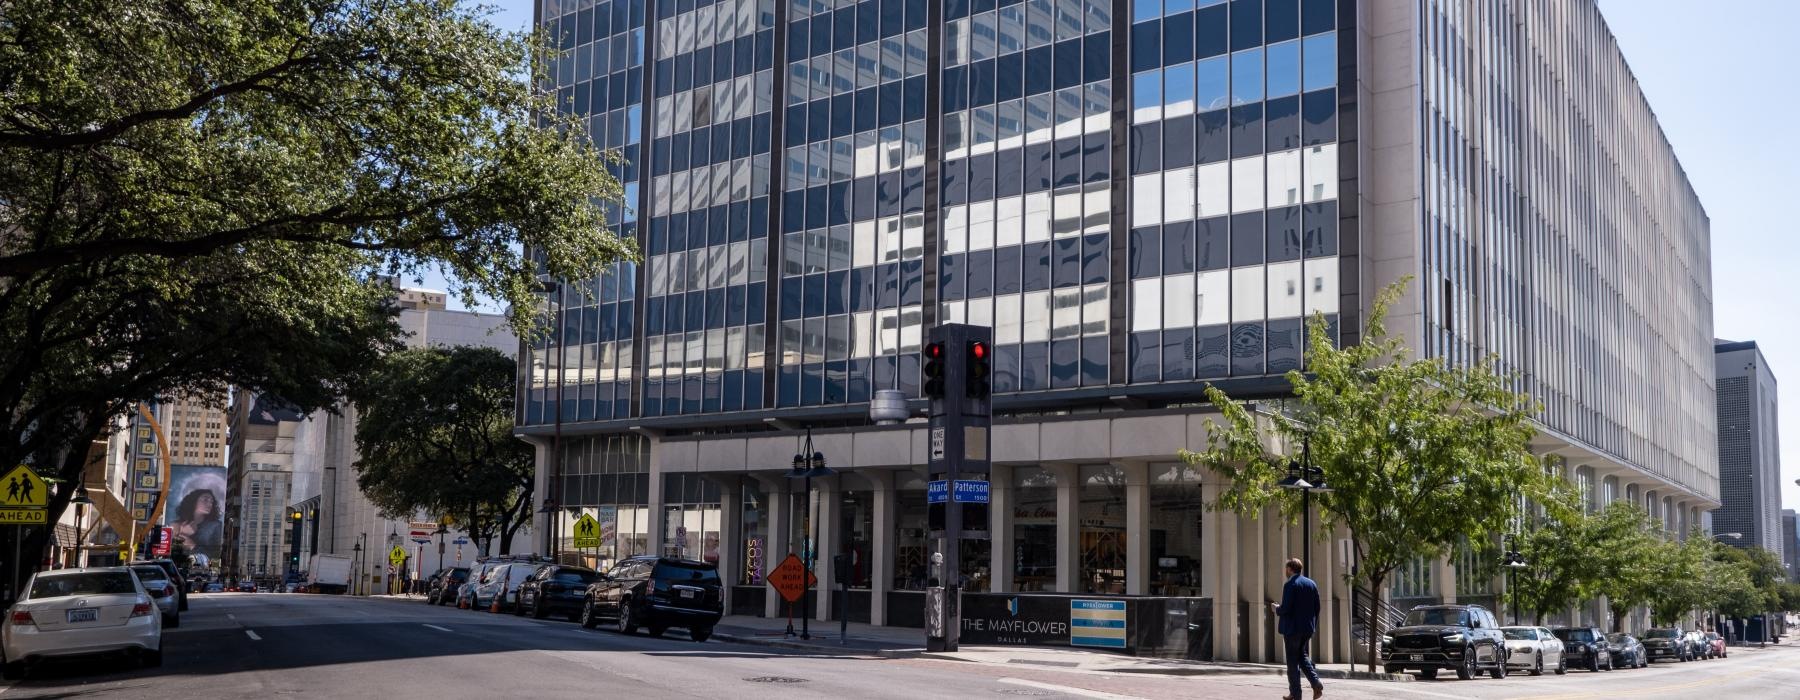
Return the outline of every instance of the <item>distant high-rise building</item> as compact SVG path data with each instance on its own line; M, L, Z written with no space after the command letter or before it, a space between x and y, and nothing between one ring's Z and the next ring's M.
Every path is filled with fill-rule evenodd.
M163 433L168 442L170 460L174 464L209 466L225 466L227 462L228 439L227 428L226 397L221 393L176 399L162 404L155 413L162 422Z
M1781 494L1776 379L1755 341L1733 342L1719 341L1715 344L1719 473L1722 506L1713 515L1714 533L1741 533L1742 537L1720 539L1736 546L1758 546L1782 556L1786 542L1781 535L1780 492Z
M1788 571L1788 580L1792 582L1800 582L1800 515L1793 509L1782 510L1782 541L1784 561Z

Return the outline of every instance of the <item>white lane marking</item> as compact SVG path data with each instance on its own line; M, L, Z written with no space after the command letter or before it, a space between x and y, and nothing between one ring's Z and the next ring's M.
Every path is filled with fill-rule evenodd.
M251 639L259 642L262 638L253 631L251 630L245 630L246 635Z
M431 624L425 623L424 622L423 626L434 629L444 632L452 632L451 629Z
M998 683L1011 684L1052 691L1081 697L1096 698L1107 700L1146 700L1132 696L1121 695L1066 686L1015 678L999 678Z
M228 613L227 616L230 619L235 620L237 619L235 615L236 614L232 614Z

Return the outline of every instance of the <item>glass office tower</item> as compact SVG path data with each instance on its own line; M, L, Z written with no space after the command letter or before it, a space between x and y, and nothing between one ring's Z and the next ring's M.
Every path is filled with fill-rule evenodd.
M1673 525L1717 504L1711 454L1711 395L1709 255L1705 215L1590 0L543 0L538 23L566 51L551 67L554 86L602 144L619 151L627 195L616 229L642 243L643 260L552 292L555 333L523 351L519 434L540 446L540 493L603 521L603 560L649 550L719 562L737 613L781 615L761 576L790 551L851 554L848 615L878 624L919 625L925 551L924 424L871 425L866 406L876 390L898 390L919 408L919 350L928 327L952 321L994 328L993 521L962 574L972 590L1204 596L1214 600L1217 657L1274 659L1273 632L1237 613L1262 598L1301 535L1273 518L1241 519L1200 507L1220 485L1176 456L1206 442L1205 385L1255 400L1284 396L1283 372L1302 367L1305 318L1322 315L1335 342L1357 343L1373 292L1407 275L1414 281L1388 324L1419 353L1461 363L1495 352L1524 389L1547 398L1539 450L1601 498L1655 499ZM1493 596L1476 560L1419 562L1397 585L1420 597ZM783 476L807 429L838 475L806 494ZM1332 581L1349 563L1323 556L1315 576L1344 611L1352 593ZM1321 655L1336 661L1349 655L1347 624L1331 620ZM816 615L829 617L835 592L823 592Z

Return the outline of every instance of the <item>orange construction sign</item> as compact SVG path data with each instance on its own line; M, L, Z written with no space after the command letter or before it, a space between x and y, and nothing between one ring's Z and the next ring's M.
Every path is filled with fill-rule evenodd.
M786 602L793 603L799 601L807 588L817 584L817 577L806 569L805 565L797 555L791 553L767 575L767 581Z

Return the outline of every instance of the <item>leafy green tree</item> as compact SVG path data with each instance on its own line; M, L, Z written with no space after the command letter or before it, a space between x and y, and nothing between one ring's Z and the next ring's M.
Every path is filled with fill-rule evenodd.
M0 286L0 464L31 462L48 476L77 479L89 446L131 403L240 385L312 409L334 404L348 376L394 345L387 278L447 270L465 301L484 294L506 302L520 331L532 330L538 274L584 280L634 250L605 226L621 190L579 119L534 80L550 49L536 37L496 29L483 10L449 0L194 0L179 3L19 0L0 12ZM65 506L66 494L52 502L53 517ZM24 548L43 546L40 532Z
M1403 344L1385 333L1386 311L1403 290L1404 281L1384 289L1375 299L1362 343L1338 349L1329 337L1322 315L1309 320L1306 370L1286 374L1296 396L1290 410L1262 425L1249 408L1210 386L1207 395L1224 422L1210 424L1207 450L1182 453L1185 460L1206 466L1227 480L1216 506L1253 516L1272 506L1291 518L1299 511L1299 496L1277 485L1303 446L1334 491L1319 498L1325 527L1342 525L1349 530L1359 581L1379 597L1390 574L1418 556L1442 556L1464 538L1476 544L1495 541L1522 508L1521 497L1547 496L1551 483L1528 448L1535 405L1493 370L1491 358L1469 366L1451 366L1438 359L1411 359ZM1379 619L1370 620L1369 653L1371 670L1378 661Z
M1686 616L1698 609L1713 607L1719 596L1721 582L1718 578L1718 569L1713 559L1713 550L1717 546L1704 535L1697 532L1680 541L1668 540L1657 546L1654 558L1660 569L1661 583L1653 589L1648 601L1655 622L1659 625L1676 625Z
M501 554L509 553L513 536L530 521L534 466L534 448L512 436L517 369L513 359L494 349L464 346L409 349L390 354L377 363L350 394L357 411L358 487L389 517L411 517L420 512L450 514L477 539L496 538Z
M1568 544L1590 562L1587 576L1568 582L1579 589L1584 597L1605 597L1613 619L1612 632L1622 632L1624 623L1631 610L1649 601L1659 581L1657 559L1664 543L1662 536L1653 530L1648 514L1634 503L1613 502L1597 513L1583 519L1582 536Z
M1508 593L1509 600L1516 598L1520 611L1528 614L1535 625L1542 625L1546 615L1569 608L1581 599L1578 583L1596 577L1595 561L1583 545L1587 538L1587 518L1582 515L1572 496L1564 491L1545 497L1559 500L1558 514L1539 518L1526 517L1532 524L1515 536L1512 544L1528 565L1511 572L1510 585L1517 589Z

